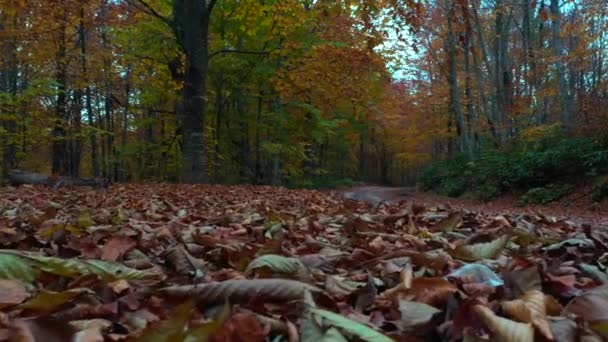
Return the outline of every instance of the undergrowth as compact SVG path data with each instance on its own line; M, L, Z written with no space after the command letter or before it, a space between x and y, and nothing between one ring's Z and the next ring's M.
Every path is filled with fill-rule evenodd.
M453 197L469 195L482 200L490 200L508 192L513 192L520 195L520 203L549 203L562 197L574 188L568 184L575 184L585 179L591 179L608 173L608 144L599 140L588 138L562 138L562 134L551 134L530 141L515 143L499 149L486 149L476 152L473 156L459 155L454 158L437 162L427 167L421 174L420 182L424 190L432 190L441 194ZM608 195L608 182L604 181L595 186L593 200L600 200Z

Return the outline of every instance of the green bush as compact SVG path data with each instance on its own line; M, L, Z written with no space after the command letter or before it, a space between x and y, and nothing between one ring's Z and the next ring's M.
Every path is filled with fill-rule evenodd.
M533 188L529 190L523 195L519 199L518 203L522 205L529 204L547 204L558 200L567 194L572 190L572 186L567 184L551 184L544 187Z
M608 197L608 177L603 177L601 180L594 185L592 194L591 195L591 199L595 202L599 202L603 200Z
M434 163L421 172L420 182L423 189L432 190L444 195L455 197L468 194L483 200L489 200L507 192L526 193L532 189L546 189L534 191L529 197L540 191L542 196L552 197L546 192L559 192L554 184L575 183L583 177L594 176L608 171L608 148L593 139L581 138L559 139L554 134L546 139L537 139L532 142L515 144L499 149L488 149L479 151L473 156L459 155L454 158Z

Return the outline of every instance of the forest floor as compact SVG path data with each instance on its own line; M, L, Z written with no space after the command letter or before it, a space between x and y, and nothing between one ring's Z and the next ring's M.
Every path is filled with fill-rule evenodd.
M413 187L360 186L361 187L345 188L337 191L349 199L363 201L374 204L384 201L391 203L398 203L402 201L421 204L427 206L446 206L456 210L466 210L495 215L502 215L539 214L539 213L560 219L568 219L578 223L585 223L597 225L608 226L608 200L597 203L590 200L591 189L584 186L580 187L575 191L562 199L546 205L519 205L515 195L505 195L487 202L464 198L453 198L440 195L430 192L422 192Z
M396 341L457 340L474 337L495 340L531 342L542 336L544 340L575 341L602 341L608 322L608 230L598 225L582 225L578 220L601 221L600 214L573 207L519 208L505 200L484 204L449 199L404 188L363 187L333 191L293 190L278 187L153 184L114 184L106 190L64 187L27 186L0 188L0 341L241 341L262 342L270 340L300 342L361 340L385 342ZM575 220L554 219L551 214L572 216Z

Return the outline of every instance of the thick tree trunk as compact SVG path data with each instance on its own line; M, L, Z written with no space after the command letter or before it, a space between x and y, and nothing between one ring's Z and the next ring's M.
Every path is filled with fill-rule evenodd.
M453 21L455 13L455 3L452 1L446 1L445 4L446 8L447 30L448 30L447 35L446 48L448 60L448 73L447 75L449 87L449 99L450 111L454 117L458 139L458 143L459 151L462 152L469 150L470 143L468 137L465 127L464 117L461 106L460 95L458 84L456 53L456 39L453 25Z
M494 58L494 80L496 104L496 114L499 135L503 141L510 135L509 114L512 108L512 85L508 54L509 34L509 29L512 15L510 7L501 0L497 0L495 10L496 14L495 23Z
M204 137L204 119L206 108L206 80L208 68L208 41L209 17L212 5L208 5L207 1L195 0L174 0L173 4L174 8L174 28L178 36L178 41L184 52L186 59L184 86L180 106L180 113L182 125L182 160L181 181L188 183L201 183L207 181L206 156Z

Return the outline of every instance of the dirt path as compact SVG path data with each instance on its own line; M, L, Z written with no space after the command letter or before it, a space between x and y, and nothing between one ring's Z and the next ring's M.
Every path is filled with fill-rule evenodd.
M364 186L341 190L345 198L373 203L375 204L384 201L388 202L411 201L429 206L444 205L462 210L481 211L492 214L506 214L515 215L528 213L535 214L539 213L561 219L568 219L580 223L588 223L594 225L608 226L608 204L595 204L590 202L585 194L575 193L558 202L547 205L534 205L518 206L515 196L505 196L487 203L473 200L457 198L451 198L435 194L417 191L415 188L370 186Z

